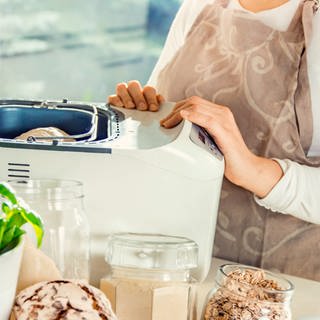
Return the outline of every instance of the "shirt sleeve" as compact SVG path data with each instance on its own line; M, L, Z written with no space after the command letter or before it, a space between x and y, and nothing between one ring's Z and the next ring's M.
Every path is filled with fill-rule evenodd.
M190 29L196 18L205 6L215 0L184 0L170 28L164 47L160 56L149 79L148 84L152 86L157 87L157 80L158 76L161 71L171 60L180 48L184 43L186 37Z
M280 165L284 171L284 175L282 178L265 198L261 199L255 196L255 201L260 205L268 209L285 214L290 214L300 219L313 223L320 224L320 169L299 164L290 160L281 160L275 159Z

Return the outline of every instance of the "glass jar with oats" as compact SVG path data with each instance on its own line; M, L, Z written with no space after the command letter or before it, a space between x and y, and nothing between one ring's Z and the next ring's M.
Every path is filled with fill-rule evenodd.
M291 282L276 274L256 268L237 264L227 264L221 266L218 271L215 282L215 286L208 296L203 312L202 320L291 320L291 310L290 305L294 288Z

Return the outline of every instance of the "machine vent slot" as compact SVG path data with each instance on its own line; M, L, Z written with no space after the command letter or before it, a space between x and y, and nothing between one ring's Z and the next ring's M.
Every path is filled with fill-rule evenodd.
M12 178L17 179L29 179L30 177L30 164L22 163L8 163L8 178L12 180Z
M18 166L23 167L30 167L30 164L20 163L8 163L9 166L17 166L20 167Z

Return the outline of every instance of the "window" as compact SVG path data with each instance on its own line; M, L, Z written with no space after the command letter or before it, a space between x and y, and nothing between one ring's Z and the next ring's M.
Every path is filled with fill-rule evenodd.
M58 99L67 98L71 100L86 101L105 101L106 96L114 92L116 83L133 79L137 79L145 84L159 55L170 25L182 0L57 0L40 1L36 0L0 0L0 97L35 99Z

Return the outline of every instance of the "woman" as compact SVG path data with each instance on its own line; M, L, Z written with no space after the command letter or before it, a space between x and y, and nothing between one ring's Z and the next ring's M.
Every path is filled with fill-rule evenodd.
M117 94L109 97L109 102L119 107L157 111L163 98L169 101L178 101L174 109L160 124L170 129L183 119L189 120L205 128L212 136L224 154L226 167L215 241L215 255L222 258L320 280L320 228L315 224L320 222L320 71L315 61L320 48L319 42L320 15L317 11L318 1L283 0L215 0L185 0L172 26L164 49L150 80L151 85L142 89L137 81L117 85Z

